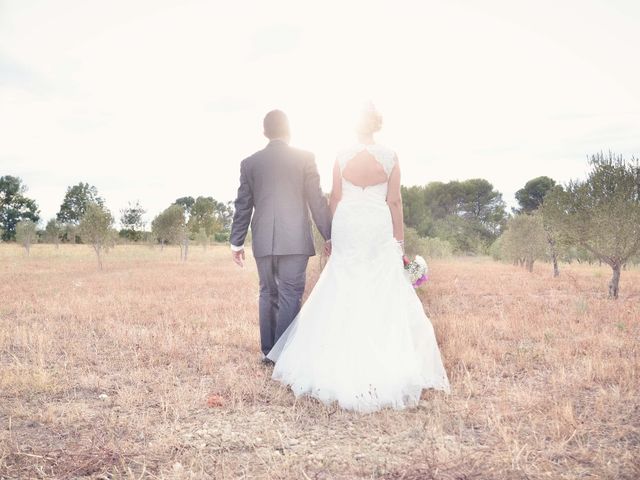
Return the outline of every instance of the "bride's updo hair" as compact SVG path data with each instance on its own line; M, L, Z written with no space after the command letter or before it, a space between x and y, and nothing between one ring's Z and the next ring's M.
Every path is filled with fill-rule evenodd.
M382 116L372 103L367 103L362 110L357 125L356 131L360 134L372 134L378 132L382 128L383 120Z

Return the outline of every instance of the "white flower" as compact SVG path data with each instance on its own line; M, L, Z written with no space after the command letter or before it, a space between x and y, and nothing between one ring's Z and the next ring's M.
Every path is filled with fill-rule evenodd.
M415 262L423 269L424 269L424 273L426 274L428 270L428 268L427 264L425 260L422 256L417 255L415 258Z

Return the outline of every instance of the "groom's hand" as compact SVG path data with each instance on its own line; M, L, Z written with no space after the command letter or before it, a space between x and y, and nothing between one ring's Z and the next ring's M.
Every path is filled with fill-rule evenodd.
M233 260L238 266L243 267L245 258L245 253L244 249L241 250L232 252L232 256Z

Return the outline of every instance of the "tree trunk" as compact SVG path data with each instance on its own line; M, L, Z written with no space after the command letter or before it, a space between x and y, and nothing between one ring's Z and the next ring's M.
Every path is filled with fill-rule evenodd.
M531 273L533 272L533 268L535 261L536 260L531 259L527 259L526 263L526 267L529 272Z
M554 272L554 278L560 275L558 263L558 254L556 246L556 242L551 235L547 232L547 240L549 245L549 249L551 254Z
M96 253L98 261L99 269L102 270L103 270L103 266L101 254L101 249L99 245L94 245L94 249Z
M619 289L619 283L621 271L621 265L618 263L614 263L611 267L613 271L613 275L611 280L609 284L609 297L614 299L618 299Z
M189 240L188 236L185 236L184 243L184 254L183 261L186 262L187 260L189 245Z
M30 256L30 245L29 243L25 243L24 247L25 247L27 257L28 256Z

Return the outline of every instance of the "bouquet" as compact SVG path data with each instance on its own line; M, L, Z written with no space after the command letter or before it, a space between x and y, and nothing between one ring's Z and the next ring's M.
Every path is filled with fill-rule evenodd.
M417 288L428 280L428 267L426 262L423 257L417 255L413 261L410 261L407 257L403 257L404 268L410 282L414 288Z

